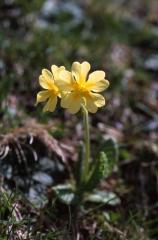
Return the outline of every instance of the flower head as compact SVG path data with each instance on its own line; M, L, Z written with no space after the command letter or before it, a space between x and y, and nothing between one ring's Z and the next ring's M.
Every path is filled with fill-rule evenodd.
M51 71L44 69L43 68L42 73L39 77L39 83L41 87L45 89L46 90L40 91L37 95L37 99L36 103L43 102L47 101L43 109L44 112L48 111L53 112L55 109L57 102L57 98L60 97L60 92L58 87L56 83L56 81L58 81L60 71L64 70L66 68L62 66L60 67L55 66L57 65L52 65L51 70Z
M74 62L72 65L72 71L70 72L66 70L64 70L60 71L58 83L60 90L64 92L64 93L61 99L61 107L66 108L70 111L69 112L73 114L78 112L83 104L84 104L87 110L92 113L95 113L99 107L101 107L105 105L105 99L102 95L97 93L101 92L106 89L109 85L109 84L108 80L105 80L105 72L103 71L95 71L88 75L88 74L90 70L90 64L87 62L78 63L80 62Z

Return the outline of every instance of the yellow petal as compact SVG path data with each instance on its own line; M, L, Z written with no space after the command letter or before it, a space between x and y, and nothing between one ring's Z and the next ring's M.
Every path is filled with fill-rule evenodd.
M49 98L50 94L50 91L46 90L42 91L40 91L37 95L37 97L36 104L40 102L44 102L45 101Z
M90 70L90 64L88 62L84 61L81 65L81 77L83 81L85 81L87 77L88 73Z
M79 111L81 107L81 105L72 105L69 109L68 107L68 111L72 114L76 114L78 111L79 113Z
M94 113L96 112L98 107L101 107L105 105L105 99L102 95L95 93L91 93L85 98L86 100L86 107L89 112Z
M101 80L97 82L96 82L89 80L87 81L86 86L90 91L99 92L101 92L108 88L109 84L109 81L104 79L102 80Z
M47 112L48 111L53 112L55 109L57 102L57 97L55 96L51 96L47 102L43 109L43 112Z
M42 72L42 74L44 77L45 78L53 81L54 79L52 74L49 70L45 69L43 69Z
M73 82L72 75L69 71L65 70L61 71L60 70L59 77L58 81L56 81L57 86L58 86L61 91L71 91L73 88Z
M73 93L68 93L66 94L65 94L61 100L61 106L64 108L68 108L72 103L73 100L73 104L76 100L76 95Z
M48 69L43 69L42 71L42 75L39 76L39 82L42 88L43 87L45 89L52 89L54 85L54 81L53 76L50 71L46 70Z
M61 105L63 108L67 108L70 113L74 114L78 112L80 110L82 99L74 93L70 93L66 95L61 99Z
M89 79L87 80L97 81L101 80L105 78L105 72L104 71L100 71L98 70L93 72L89 75Z
M75 78L76 81L79 82L81 78L81 64L78 62L74 62L72 65L72 74Z
M96 106L99 107L103 107L105 104L105 98L100 94L95 93L91 93L91 97L92 97L94 101Z
M76 80L78 84L82 84L86 81L87 75L90 69L90 65L89 63L85 61L86 62L82 62L81 64L78 62L74 62L72 65L72 74L75 78L75 80Z
M57 67L59 66L53 65L51 67L52 74L53 72L54 80L58 80L60 71L65 70L65 67L63 66Z
M51 66L51 71L53 72L58 70L58 66L54 65Z
M96 71L90 74L88 79L86 83L87 88L91 91L97 92L101 92L105 90L107 87L108 89L109 83L109 81L105 79L104 80L105 74L105 72L101 71Z
M92 98L90 97L86 97L85 101L86 99L86 108L89 112L93 113L96 113L98 108L97 107L94 102Z

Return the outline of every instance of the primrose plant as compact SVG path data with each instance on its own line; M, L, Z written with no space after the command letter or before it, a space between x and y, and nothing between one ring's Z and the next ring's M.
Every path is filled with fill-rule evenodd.
M37 103L46 102L43 111L45 112L49 111L52 112L55 110L58 100L60 100L60 104L62 108L66 108L71 114L75 114L81 111L83 115L84 133L84 142L83 146L79 151L79 158L76 166L76 170L74 176L75 184L58 185L53 188L59 199L68 204L80 202L84 200L90 200L99 201L101 198L104 202L116 196L113 194L109 196L107 193L98 191L97 194L95 189L97 185L102 179L107 177L111 174L116 158L117 152L115 143L111 140L102 143L101 151L95 161L91 161L90 150L90 144L89 123L88 114L97 112L98 108L105 106L105 98L100 93L109 87L109 81L105 79L105 72L100 70L89 73L91 67L88 62L85 61L81 63L75 61L72 65L71 71L66 70L64 66L57 67L56 65L52 65L51 70L43 69L39 79L39 84L44 90L39 92L37 95ZM104 152L107 148L107 154Z

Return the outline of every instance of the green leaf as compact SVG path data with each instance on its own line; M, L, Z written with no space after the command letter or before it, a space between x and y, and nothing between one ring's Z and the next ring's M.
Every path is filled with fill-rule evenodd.
M75 196L72 185L70 184L65 184L61 185L58 185L54 187L53 188L54 191L58 199L62 202L69 205L70 204L74 201L75 197Z
M94 168L92 165L92 169L89 176L86 184L84 187L86 191L92 191L102 179L104 179L110 176L114 168L115 167L117 166L118 158L118 147L114 139L110 138L107 140L102 142L100 149L101 151L98 159L95 164L94 162Z
M87 195L87 198L86 196L85 201L89 201L95 203L103 203L108 204L113 206L116 205L120 204L120 200L118 196L115 193L106 191L96 191L91 194Z
M100 174L100 179L101 181L104 177L105 178L109 176L109 173L111 173L109 170L109 161L106 154L104 153L106 152L100 152L100 161L99 165L100 164L99 168Z
M106 155L103 151L102 153L101 151L100 156L93 168L91 172L90 171L90 175L88 180L85 186L86 191L90 191L94 189L101 180L107 176L108 172L108 160Z
M110 171L112 172L115 166L116 168L118 161L118 146L116 142L113 138L109 138L109 139L102 141L101 145L99 149L99 152L103 152L107 154L106 155L108 160L109 173Z

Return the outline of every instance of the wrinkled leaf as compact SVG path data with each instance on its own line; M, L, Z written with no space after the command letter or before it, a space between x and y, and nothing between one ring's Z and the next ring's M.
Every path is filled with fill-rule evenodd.
M103 151L102 153L101 151L100 156L91 172L90 176L85 187L87 191L89 191L93 190L102 179L107 176L108 172L108 160L106 155Z
M109 139L103 141L100 148L100 152L102 152L106 153L106 154L108 161L109 173L110 171L112 172L114 167L118 166L117 165L118 159L118 146L116 142L113 138L109 138Z
M114 193L113 192L101 191L97 191L93 192L94 193L88 195L85 200L88 201L96 203L103 203L111 205L114 205L112 206L120 204L120 200L118 196Z
M75 197L75 195L73 191L72 185L70 184L64 184L62 185L58 185L54 187L53 188L54 191L58 199L62 202L66 204L71 204L73 201Z

